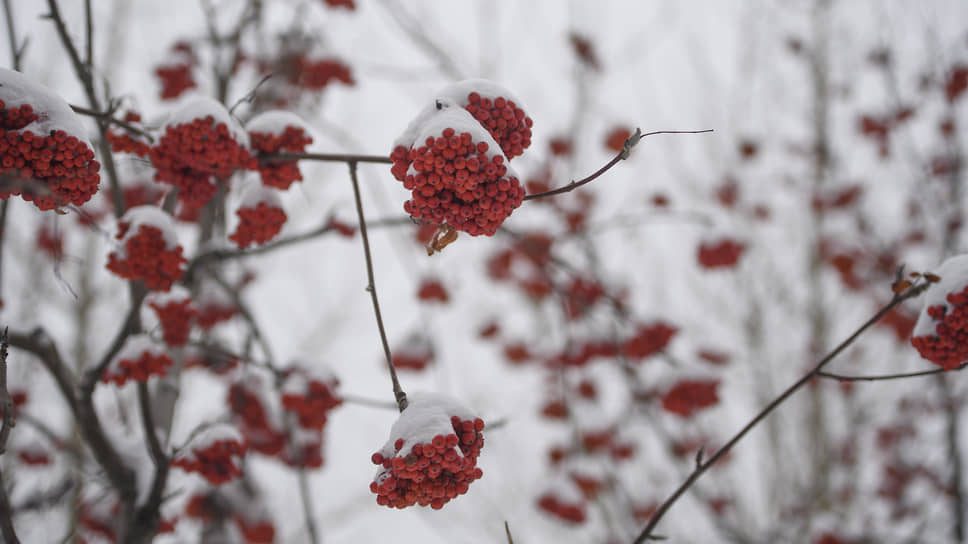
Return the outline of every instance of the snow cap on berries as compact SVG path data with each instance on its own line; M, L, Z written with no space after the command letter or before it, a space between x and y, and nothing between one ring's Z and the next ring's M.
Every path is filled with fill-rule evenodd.
M935 270L934 274L940 277L940 281L932 284L925 293L924 305L912 334L911 343L918 350L922 357L947 370L955 369L963 363L968 362L968 255L959 255L948 259Z
M245 128L249 133L253 152L270 154L277 153L293 153L304 152L306 148L313 140L309 126L298 116L288 111L272 110L257 115L248 121ZM297 161L261 161L257 167L264 185L287 190L294 181L301 181L303 177Z
M482 471L475 466L483 444L483 421L451 397L438 394L417 394L410 398L408 406L391 428L389 441L371 457L374 464L380 465L370 486L371 492L376 493L378 504L394 508L403 508L417 504L438 509L451 499L466 492L471 483L482 476Z
M473 235L493 235L499 226L523 201L524 191L517 175L511 167L493 137L465 110L456 105L451 99L437 99L436 107L419 127L409 127L403 137L396 142L391 158L393 162L391 173L411 191L412 199L405 203L404 208L411 216L420 218L435 224L444 224Z
M94 158L93 148L85 135L84 125L64 100L46 88L31 81L18 72L0 68L0 177L7 177L0 188L0 198L5 199L12 195L20 195L42 210L54 209L68 204L83 205L98 191L100 165Z
M287 218L276 190L260 185L253 184L246 187L239 208L235 211L240 220L235 230L229 237L241 250L251 245L261 245L273 239L281 230Z
M148 335L139 334L129 337L122 348L108 365L101 377L101 381L105 383L114 383L121 387L129 380L145 382L152 376L166 376L168 367L173 363L164 346L153 342Z
M214 485L220 485L228 482L242 475L240 464L245 449L241 435L233 426L226 424L215 424L197 434L186 447L188 451L173 459L171 464L189 472L197 473Z
M150 149L151 161L156 170L155 180L176 186L179 190L178 196L182 201L198 205L206 203L216 192L213 176L228 176L238 169L251 169L255 167L255 160L248 152L249 140L248 135L223 105L211 98L199 97L186 102L170 116L163 128L163 135L155 146Z
M132 280L143 280L149 289L166 290L171 288L172 283L180 279L187 260L182 254L182 248L178 242L171 217L156 206L145 205L129 209L119 221L119 231L117 235L119 246L109 256L107 268L121 277Z
M187 288L179 285L174 285L169 292L153 292L147 296L145 302L155 313L161 326L163 336L165 343L173 347L182 346L187 343L192 323L196 310L192 307L191 295Z

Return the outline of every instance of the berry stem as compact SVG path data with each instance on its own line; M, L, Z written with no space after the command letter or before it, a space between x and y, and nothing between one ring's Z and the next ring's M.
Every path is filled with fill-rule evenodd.
M587 177L577 181L572 181L568 184L564 186L544 192L524 196L524 201L567 193L593 181L612 168L620 161L626 159L630 154L631 148L635 146L640 139L648 136L662 134L697 134L713 132L713 129L709 129L692 131L656 131L642 134L640 129L637 128L635 133L626 140L622 150L617 153L606 165Z
M652 533L662 518L676 501L714 464L727 453L751 430L779 406L802 387L820 374L821 369L848 347L864 332L891 310L906 300L919 296L929 284L925 282L915 285L901 293L895 293L892 299L874 315L824 357L806 374L790 386L764 408L721 448L705 461L698 464L687 478L659 507L646 526L634 541L634 544L641 544L647 540L655 538Z
M154 139L151 134L133 124L117 118L113 116L113 112L101 112L82 106L71 104L70 107L75 113L86 116L112 124L120 127L131 133L144 138L150 143L154 144Z
M368 238L366 223L364 216L357 173L357 161L349 160L348 165L353 189L361 236L363 243L368 282L366 289L370 294L379 331L386 361L392 382L395 399L400 412L404 411L408 405L406 394L401 387L394 367L376 291L371 253Z

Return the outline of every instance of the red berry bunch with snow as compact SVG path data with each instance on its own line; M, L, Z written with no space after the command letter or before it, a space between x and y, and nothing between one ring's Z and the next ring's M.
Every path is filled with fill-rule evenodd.
M262 393L266 388L266 384L255 375L249 375L244 379L232 384L228 392L228 403L232 412L237 418L238 426L241 431L248 449L267 455L273 456L279 454L285 445L286 439L285 434L278 430L279 425L269 410L271 406Z
M180 96L186 91L197 86L192 73L193 66L197 64L197 59L190 44L186 42L178 42L171 46L173 57L169 63L158 66L155 70L155 74L160 80L162 87L160 95L162 100L172 100Z
M161 326L163 339L168 346L173 347L183 346L187 343L192 324L192 320L197 312L192 306L191 296L186 288L179 286L174 286L168 293L152 293L147 300L148 306L154 310Z
M253 117L246 125L253 151L263 154L288 153L304 152L306 148L313 140L301 119L291 113L283 111L269 111ZM263 185L280 189L288 189L293 182L304 179L296 161L261 161L257 166Z
M181 278L187 259L182 255L183 249L178 243L170 216L155 206L139 206L128 210L119 222L119 231L116 237L120 242L120 247L109 255L107 268L122 278L133 280L143 280L149 289L166 291L170 289L173 283Z
M152 376L166 376L168 368L174 363L165 351L164 347L154 343L145 335L137 335L130 338L115 357L108 365L101 377L102 383L114 383L121 387L129 380L140 382L145 382Z
M204 204L215 194L217 188L212 178L229 176L238 169L255 169L255 161L247 149L248 137L221 103L209 98L197 98L172 114L159 141L150 151L150 159L156 170L155 181L171 184L179 189L178 197L187 203Z
M699 247L697 254L697 259L701 267L706 269L721 268L728 268L736 265L746 248L745 244L727 238L715 242L703 243Z
M126 132L110 130L106 132L106 139L110 144L113 152L122 153L129 153L143 158L148 157L150 150L150 145L146 142L132 136ZM138 112L127 111L123 119L126 123L133 124L141 122L141 116Z
M215 282L210 280L203 280L202 285L198 292L195 303L197 311L194 322L203 330L208 331L217 325L233 318L238 312L238 308L230 295Z
M41 210L55 209L69 204L82 205L98 191L100 165L94 158L92 147L82 136L84 128L66 102L45 88L28 80L20 73L0 68L0 200L19 195L25 200L33 202Z
M342 404L342 399L335 393L340 381L333 376L311 375L302 369L295 369L288 372L282 385L281 394L281 401L284 408L296 415L300 426L305 428L321 430L325 425L328 413L334 408Z
M172 466L178 467L185 471L199 474L211 484L220 485L242 476L242 471L239 465L245 450L241 437L235 429L227 425L216 425L203 431L190 442L188 452L175 457L171 462Z
M929 287L925 294L925 304L912 334L911 343L917 349L921 356L946 370L953 370L968 361L968 255L961 255L947 259L934 273L940 280Z
M492 235L503 222L523 200L525 192L516 173L510 168L509 160L521 154L530 144L532 123L507 90L485 80L469 80L449 86L438 93L438 98L415 118L394 144L391 173L411 192L412 197L403 207L410 215L437 225L444 225L474 235Z
M281 230L287 218L278 195L270 188L261 185L248 187L241 203L236 213L239 218L239 224L233 233L228 236L241 250L253 245L261 245L273 239Z
M380 466L370 486L371 491L376 494L378 504L394 508L403 508L417 504L438 509L450 500L466 492L471 483L482 476L482 471L476 465L482 447L484 422L453 399L440 394L418 394L411 398L409 404L392 427L389 439L383 447L372 456L372 462Z

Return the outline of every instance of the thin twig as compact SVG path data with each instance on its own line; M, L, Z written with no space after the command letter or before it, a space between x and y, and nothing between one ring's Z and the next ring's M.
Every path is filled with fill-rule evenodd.
M389 156L378 155L341 154L335 153L275 153L273 154L262 154L258 156L259 160L264 162L283 161L310 160L328 162L361 163L393 164Z
M963 466L959 435L960 423L960 397L952 392L952 386L945 376L938 375L937 382L943 393L945 411L947 416L946 435L947 446L951 469L949 488L948 492L951 497L951 510L954 521L952 529L954 542L963 543L965 539L965 500L963 486Z
M504 525L508 544L514 544L514 539L513 541L512 535L510 531L508 522L505 519Z
M750 431L793 394L816 377L823 367L835 358L848 347L865 331L895 307L906 300L920 295L930 285L926 282L917 284L900 294L894 294L893 298L873 316L817 363L814 368L790 386L764 408L721 448L707 460L696 467L686 480L662 503L645 527L635 540L633 544L641 544L652 537L652 532L670 508L709 468L725 455Z
M169 460L161 446L151 408L150 393L146 382L139 382L137 386L139 409L146 438L147 448L155 467L154 475L147 497L130 521L126 531L127 537L133 542L140 541L149 537L155 533L160 519L160 508L163 501L163 494L167 483L170 466Z
M301 500L303 507L306 527L311 544L319 544L319 536L313 513L313 508L312 496L309 489L308 478L304 463L300 462L297 476L300 492Z
M882 375L860 376L854 376L823 372L818 372L815 376L824 378L835 379L841 381L876 381L901 379L942 374L948 372L956 372L964 369L968 367L968 363L964 363L957 367L949 370L941 368L930 370L907 373L903 373Z
M628 158L632 148L638 143L640 139L648 136L662 134L697 134L713 132L713 129L690 131L656 131L642 134L640 128L636 128L636 132L628 138L623 145L623 149L617 153L615 157L609 161L606 165L587 177L577 181L572 181L568 184L562 187L543 192L525 196L524 201L552 196L569 192L593 181L609 170L620 161Z
M7 358L9 342L8 341L8 329L4 328L2 335L0 335L0 410L2 410L2 423L0 423L0 455L4 454L7 441L12 428L16 425L16 416L14 412L14 404L7 386Z
M5 327L3 332L0 336L0 408L3 412L2 423L0 430L0 454L4 453L9 434L12 428L16 423L12 399L7 388L7 365L8 331ZM0 472L0 533L6 543L19 543L12 521L12 511L6 491L6 487Z
M376 290L372 260L367 231L367 227L364 215L357 174L357 164L354 160L348 163L353 189L361 237L363 241L364 252L368 283L366 289L370 294L387 365L392 382L394 395L400 412L404 411L407 406L407 397L399 383L393 362L385 329L382 318Z
M306 241L331 233L337 230L331 217L322 225L310 231L285 238L258 247L242 250L232 250L220 249L212 250L197 256L186 266L185 278L191 278L196 268L213 261L226 261L268 253L287 246ZM411 218L404 216L373 220L368 223L369 228L389 227L414 224Z
M127 314L113 341L102 357L97 366L89 370L80 389L83 396L90 397L97 383L101 378L104 371L124 345L130 335L136 330L140 315L141 305L148 291L142 286L131 288L131 303Z
M5 14L8 37L12 60L12 67L14 71L21 71L21 64L23 52L22 47L18 47L17 42L12 8L9 0L3 0L3 5Z
M114 112L99 112L87 107L71 104L70 106L73 111L78 114L83 115L118 126L133 134L144 138L150 143L154 143L154 138L149 132L130 123L114 116Z
M4 543L9 544L19 544L20 542L16 534L12 519L12 510L3 479L2 469L0 469L0 534L3 535Z

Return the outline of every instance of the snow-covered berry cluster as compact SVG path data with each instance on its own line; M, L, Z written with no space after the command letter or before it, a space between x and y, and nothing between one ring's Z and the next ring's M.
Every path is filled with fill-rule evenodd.
M273 239L281 230L287 218L278 195L270 188L260 185L249 187L236 213L239 218L239 224L233 233L228 236L241 250L253 245L261 245Z
M968 361L968 255L961 255L947 259L934 273L940 277L940 281L932 284L925 293L925 304L912 334L911 343L917 349L921 356L946 370L954 369Z
M197 312L192 306L190 294L184 287L174 286L169 292L152 294L147 301L148 306L154 310L161 326L163 339L168 346L173 347L183 346L187 343L192 324L192 320Z
M319 91L324 90L331 82L339 82L345 85L351 86L355 84L349 66L333 58L312 59L303 54L297 54L292 57L289 78L290 83L304 89Z
M148 157L150 150L150 145L141 139L136 138L124 131L119 131L109 130L106 134L106 138L110 145L113 152L120 153L129 153L144 158ZM140 123L142 119L139 113L132 111L128 111L122 119L127 123Z
M507 90L485 80L467 80L450 86L440 91L437 99L416 117L394 144L391 173L412 193L404 208L410 215L437 225L445 224L473 235L492 235L503 222L523 200L525 193L517 175L509 166L510 159L521 154L530 144L532 123Z
M139 206L128 210L119 222L119 231L116 236L121 246L109 255L107 268L122 278L133 280L143 280L149 289L168 291L173 283L181 278L187 259L182 255L183 249L178 243L173 227L171 217L157 207L151 206Z
M200 98L191 102L173 114L157 144L150 149L151 162L156 170L155 179L179 188L179 198L187 202L204 205L215 193L217 189L212 177L225 177L240 169L255 169L255 160L247 149L248 138L222 105L212 99Z
M119 386L123 386L128 380L140 382L145 382L152 376L166 376L168 368L174 363L162 346L153 343L147 335L135 335L130 338L115 357L108 365L101 377L102 383L114 383Z
M697 252L697 260L700 266L705 269L724 268L735 266L746 249L746 245L742 243L728 238L724 238L716 242L705 242L700 245Z
M160 80L162 87L160 95L162 100L172 100L181 96L184 92L197 86L192 73L193 66L197 64L197 59L189 42L178 41L171 48L172 57L168 63L156 67L155 74Z
M294 153L304 152L306 148L314 140L308 134L301 119L291 113L282 111L270 111L255 116L245 125L248 132L252 150L261 154ZM261 161L257 166L263 185L285 190L295 181L301 181L303 177L296 161Z
M280 427L268 410L269 404L262 394L266 387L265 383L254 375L250 375L244 379L233 384L228 391L228 403L232 412L236 417L238 427L242 434L248 449L265 455L274 456L279 454L285 445L286 439L285 434L276 428Z
M515 102L503 96L498 96L493 98L483 97L477 92L471 91L466 98L467 102L464 107L492 136L499 144L508 160L518 156L531 145L532 128L533 122Z
M228 425L216 425L205 430L192 440L189 451L174 458L171 462L172 466L176 466L187 472L197 473L213 485L220 485L242 476L240 461L245 452L245 448L237 431Z
M85 129L66 103L47 89L28 80L17 72L0 68L0 199L18 196L35 204L40 210L50 210L70 204L83 205L98 191L100 165L94 158L92 146L81 137Z
M308 429L322 430L326 423L328 413L333 409L342 404L342 399L335 393L340 381L332 376L312 376L301 370L292 370L287 375L281 390L281 399L282 405L286 410L295 414L301 427Z
M371 491L376 494L378 504L394 508L403 508L417 504L439 509L448 501L466 492L471 483L482 476L482 471L476 465L484 441L482 433L485 423L459 404L456 400L437 394L414 395L391 429L390 438L380 451L373 454L372 462L380 466L370 486Z

